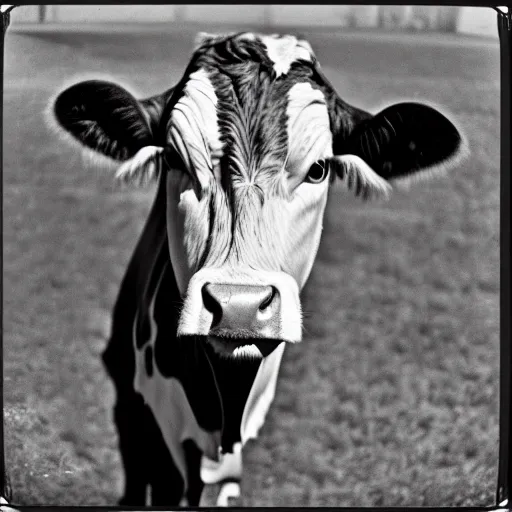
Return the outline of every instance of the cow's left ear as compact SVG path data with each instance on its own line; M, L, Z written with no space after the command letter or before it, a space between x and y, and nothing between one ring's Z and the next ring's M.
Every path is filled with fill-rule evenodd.
M333 157L337 164L337 172L343 180L354 176L373 184L369 188L375 191L387 192L391 188L387 182L427 173L431 173L457 164L465 146L462 136L454 125L442 114L434 108L416 103L401 103L388 107L373 117L365 120L355 126L343 145L343 154ZM364 192L364 183L358 187Z

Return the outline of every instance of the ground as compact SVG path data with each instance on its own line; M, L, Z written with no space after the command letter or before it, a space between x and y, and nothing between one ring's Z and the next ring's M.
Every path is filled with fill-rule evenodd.
M244 505L309 506L432 506L493 505L496 486L498 453L499 313L499 55L497 42L440 35L354 35L344 33L306 33L331 81L345 100L373 112L394 101L414 99L442 106L466 135L472 156L450 174L397 191L388 202L362 203L339 186L332 190L319 257L305 294L306 334L303 343L289 348L285 356L275 400L259 439L245 447ZM111 75L143 97L162 91L179 79L187 62L194 33L180 28L165 35L150 33L7 33L5 57L4 142L4 379L5 454L15 504L87 505L116 503L122 485L121 469L111 409L115 394L99 360L109 332L110 313L121 279L147 213L154 190L137 191L116 186L110 174L97 169L57 137L45 118L46 107L58 88L76 74Z

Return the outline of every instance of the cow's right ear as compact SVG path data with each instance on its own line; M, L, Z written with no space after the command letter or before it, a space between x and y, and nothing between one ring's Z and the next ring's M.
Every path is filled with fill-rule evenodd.
M172 93L172 88L162 94L139 101L123 87L111 82L96 80L90 80L78 83L66 89L57 96L53 106L53 113L60 127L85 147L110 159L124 163L117 169L116 178L126 182L133 182L143 186L157 176L164 150L156 144L156 133L162 112L169 97Z
M145 116L141 105L128 91L116 84L104 81L90 80L73 85L59 94L54 103L54 114L59 125L75 139L83 145L112 159L119 161L124 161L132 157L142 148L152 144L152 135L147 116Z

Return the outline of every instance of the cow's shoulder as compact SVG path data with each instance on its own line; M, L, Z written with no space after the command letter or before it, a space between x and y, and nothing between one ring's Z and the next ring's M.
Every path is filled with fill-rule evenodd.
M110 338L103 354L103 361L108 372L116 384L131 386L135 369L135 362L133 350L133 326L138 310L144 310L148 308L148 298L151 293L151 285L156 286L155 277L159 275L169 259L167 241L165 201L165 181L161 180L151 209L144 227L121 283L120 289L113 309L112 324Z

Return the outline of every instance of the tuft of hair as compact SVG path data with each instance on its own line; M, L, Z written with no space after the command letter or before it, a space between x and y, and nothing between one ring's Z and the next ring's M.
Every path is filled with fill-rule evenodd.
M194 49L196 50L204 45L211 45L224 39L230 36L234 35L234 33L214 34L216 33L199 32L196 36L194 40Z
M346 155L336 156L332 157L327 160L330 167L335 172L347 189L351 191L365 200L382 198L388 199L392 189L391 185L383 178L376 173L363 159L355 155L348 154Z
M154 180L157 176L161 167L162 159L164 148L157 146L145 146L138 151L133 157L125 161L118 169L115 175L116 179L123 183L132 184L142 187L146 186Z

